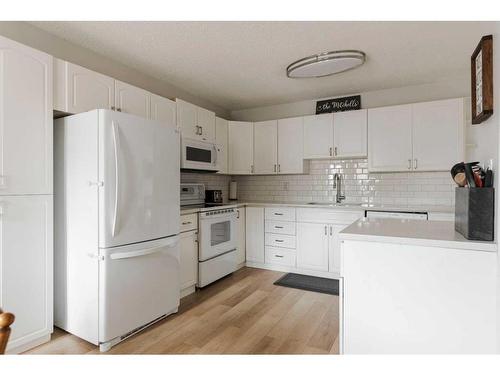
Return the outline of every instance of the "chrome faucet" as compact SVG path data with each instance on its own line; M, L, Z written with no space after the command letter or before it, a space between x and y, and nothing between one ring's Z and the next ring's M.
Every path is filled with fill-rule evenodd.
M346 193L342 194L342 190L344 177L342 174L336 173L335 172L334 178L334 182L333 187L337 188L336 189L336 203L341 203L343 202L341 201L345 199L345 194Z

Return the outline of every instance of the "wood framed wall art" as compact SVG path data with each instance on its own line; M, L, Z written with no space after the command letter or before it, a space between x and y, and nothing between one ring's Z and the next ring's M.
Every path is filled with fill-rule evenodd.
M492 35L488 35L482 37L479 43L471 57L471 88L472 124L480 124L493 114L493 39Z

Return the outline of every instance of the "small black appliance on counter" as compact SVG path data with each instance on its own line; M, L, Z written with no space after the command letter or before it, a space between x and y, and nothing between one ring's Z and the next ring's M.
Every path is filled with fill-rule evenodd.
M205 203L210 204L222 204L223 202L222 190L206 190L205 193Z

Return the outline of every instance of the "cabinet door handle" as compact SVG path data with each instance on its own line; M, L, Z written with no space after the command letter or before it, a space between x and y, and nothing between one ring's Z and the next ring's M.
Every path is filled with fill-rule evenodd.
M281 171L280 164L278 164L278 173L282 172Z
M329 234L327 232L327 228L326 224L324 228L325 232L325 235Z
M275 226L276 229L283 229L283 227L281 226Z
M279 216L283 216L283 213L279 213L275 212L274 215Z
M275 257L279 258L283 258L285 256L279 255L275 255Z
M115 111L113 110L115 110L115 106L111 106L111 110Z
M186 225L191 224L193 223L190 221L186 221L188 222L182 222L182 225Z
M251 165L251 173L254 173L254 165Z
M274 172L277 172L277 166L278 165L274 164Z
M337 156L337 147L335 147L334 150L334 155Z
M416 170L418 167L417 160L415 157L414 162L414 169Z
M204 127L200 126L200 135L203 135L203 128Z
M117 108L118 113L119 112L122 112L122 109L121 108Z
M235 210L237 211L237 219L241 218L240 217L240 211L239 210Z
M412 166L411 160L412 159L408 159L408 170L411 170L411 164Z
M329 150L329 155L332 156L333 156L332 153L332 147L330 147Z
M330 227L330 236L334 235L333 234L333 231L331 225Z
M280 240L276 239L275 242L281 243L285 241L284 240Z

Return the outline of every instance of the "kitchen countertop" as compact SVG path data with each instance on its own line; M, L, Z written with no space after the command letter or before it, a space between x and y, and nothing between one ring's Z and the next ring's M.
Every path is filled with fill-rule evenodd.
M360 204L349 204L349 203L338 205L326 202L319 202L314 204L310 204L307 202L290 202L268 201L232 201L223 204L223 206L209 207L181 207L181 214L188 214L208 211L223 207L226 208L233 208L246 206L271 207L283 206L288 207L313 208L320 208L356 211L363 211L367 210L378 211L376 210L389 211L418 212L440 213L449 214L454 214L454 206L428 206L414 205L408 206L386 205Z
M379 218L362 218L341 231L339 236L341 240L350 240L376 242L394 243L398 244L436 247L493 252L497 251L497 244L493 242L468 240L459 233L455 231L454 223L445 221L439 222L433 221Z

